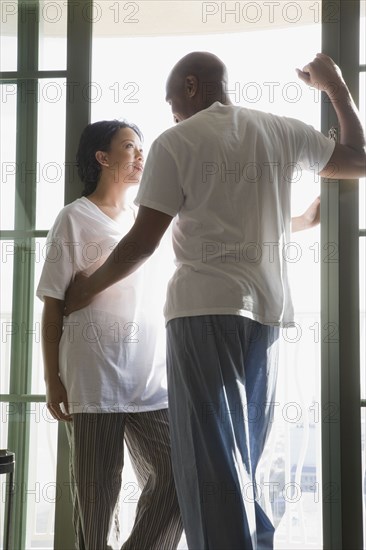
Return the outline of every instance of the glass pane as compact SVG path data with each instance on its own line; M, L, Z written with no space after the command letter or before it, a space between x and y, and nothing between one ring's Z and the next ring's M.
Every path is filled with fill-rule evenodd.
M1 425L0 438L0 449L7 449L8 429L8 420L10 412L10 407L9 403L1 402L0 405ZM0 544L2 544L4 535L4 526L5 504L5 492L7 485L5 485L5 476L1 476L1 488L0 511Z
M46 251L45 248L46 238L35 239L35 258L34 289L34 313L33 330L34 330L32 366L32 388L31 392L35 394L45 394L45 386L43 372L43 360L41 346L41 318L43 306L43 302L35 295L44 263Z
M0 405L1 425L0 438L0 449L7 449L8 422L9 412L9 403L1 402ZM1 487L0 512L0 544L2 545L4 534L4 530L5 500L5 493L7 486L5 483L5 478L8 483L8 475L7 480L3 474L0 479ZM2 384L0 387L2 393Z
M360 0L360 64L365 64L366 62L366 31L365 33L366 25L366 0Z
M65 158L65 130L66 108L66 79L47 80L42 78L40 84L38 119L38 143L37 160L38 164L36 220L36 229L48 229L53 223L57 214L64 204Z
M271 435L261 462L258 478L261 488L261 503L275 526L275 549L287 549L322 548L321 454L320 371L320 318L318 314L298 314L296 327L283 331L280 346L280 364L275 405L275 415Z
M39 70L65 70L67 63L67 2L64 0L58 0L50 2L49 0L40 0L39 11Z
M365 283L366 279L366 237L361 237L359 245L360 253L359 257L360 269L360 360L361 382L361 398L366 400L366 287Z
M57 422L49 414L45 403L29 403L28 408L28 419L31 423L30 434L30 456L28 478L26 541L25 547L29 549L35 548L52 549L53 547L55 502L60 495L61 488L56 486L57 427Z
M18 332L21 329L12 322L12 299L13 277L13 261L16 243L4 240L0 242L1 246L1 251L0 288L1 326L1 348L0 391L1 395L9 393L10 364L12 335Z
M93 81L92 121L113 118L125 118L139 125L145 136L145 154L154 138L173 124L169 106L165 102L165 81L173 65L185 54L194 50L213 51L227 64L230 82L228 87L232 103L255 109L297 118L320 129L320 96L297 80L295 68L303 66L314 57L314 52L321 50L320 25L295 25L279 30L267 29L263 32L206 35L139 37L104 36L94 33L93 46ZM280 370L275 421L271 440L268 444L258 475L261 486L262 503L277 527L276 549L322 549L320 381L320 248L319 227L309 231L295 234L292 238L293 245L289 259L292 290L295 305L297 327L284 332L281 344ZM319 193L320 181L316 174L310 173L301 177L293 186L292 197L293 216L302 213ZM116 78L104 64L111 51L126 52L134 51L133 56L121 55L121 77ZM232 51L256 52L254 56L244 56L242 63ZM135 481L128 471L123 476L123 484ZM141 20L147 3L143 3L138 16ZM291 49L287 46L295 42L298 47ZM264 39L271 47L263 48ZM151 82L159 82L159 86L151 86ZM181 548L187 548L182 538Z
M1 0L0 6L1 14L0 52L0 71L17 71L17 46L18 24L18 0L7 1Z
M363 548L366 548L366 409L361 407L361 440L362 462L362 469L363 491L363 537L364 541Z
M364 178L360 180L359 192L360 190L359 203L359 224L360 229L366 229L366 179ZM360 98L359 105L361 120L363 123L365 129L366 127L366 72L362 72L360 75Z
M4 84L0 86L0 147L1 169L0 206L0 215L1 229L4 230L14 229L15 201L15 183L16 161L16 123L17 119L16 115L17 101L17 85L15 84Z
M228 89L232 103L260 110L296 117L319 128L320 95L313 90L301 84L294 69L300 64L304 65L314 57L320 26L314 25L300 27L296 26L279 30L265 30L265 41L271 44L271 49L263 48L264 34L260 32L207 35L157 37L96 37L93 41L93 63L90 89L92 121L116 118L125 118L139 125L145 137L144 147L146 152L154 138L173 124L169 106L165 103L165 81L171 69L178 59L194 50L214 51L227 65L229 74ZM121 59L121 76L117 78L105 62L111 51L134 52L134 56L124 55ZM232 55L232 51L255 51L255 56L246 56L242 63ZM299 48L289 49L287 44L291 41L300 44ZM279 65L275 55L281 55L285 61ZM152 81L161 84L151 87ZM159 58L159 67L155 64Z
M0 403L1 424L2 428L0 434L0 448L2 449L6 449L7 447L7 435L8 427L9 407L9 403L3 402ZM2 541L1 537L0 540Z
M366 179L364 178L359 180L359 223L360 229L366 229Z

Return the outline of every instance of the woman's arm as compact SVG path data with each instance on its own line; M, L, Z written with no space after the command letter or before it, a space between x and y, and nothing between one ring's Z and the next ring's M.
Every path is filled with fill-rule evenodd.
M314 227L320 223L320 197L318 196L315 200L307 209L301 216L293 217L291 221L291 231L294 232L300 231Z
M68 400L66 390L61 381L59 375L59 343L62 335L63 321L64 301L45 296L42 318L42 347L44 363L44 376L46 387L46 398L47 406L52 416L57 420L70 421L72 420L68 407ZM66 413L60 408L60 403L63 403L64 409Z

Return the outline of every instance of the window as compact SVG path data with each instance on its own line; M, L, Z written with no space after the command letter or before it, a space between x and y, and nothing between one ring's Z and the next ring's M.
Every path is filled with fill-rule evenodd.
M144 132L146 152L155 136L172 124L169 108L164 104L164 87L167 74L179 57L197 48L215 51L228 65L232 102L297 118L320 128L321 98L298 82L294 69L312 58L326 44L338 44L341 15L350 13L345 1L284 2L211 2L125 1L81 2L4 0L1 4L2 27L1 50L1 148L2 170L1 201L1 400L2 428L0 444L17 452L17 482L14 511L16 522L13 537L14 548L53 548L61 548L72 541L67 473L67 444L64 433L48 415L45 403L39 329L41 304L33 295L42 265L46 233L63 204L79 196L80 187L72 168L79 135L88 120L124 117L138 124ZM335 252L331 249L324 250L324 244L335 242L331 231L321 237L319 229L296 235L285 256L290 265L297 316L295 329L284 330L281 345L282 357L274 428L258 474L262 501L277 527L276 548L321 548L323 534L338 529L336 514L322 524L323 500L327 517L332 488L322 476L322 441L329 435L324 418L324 405L335 402L331 393L321 401L321 389L332 379L320 378L320 363L327 361L320 349L332 335L334 319L331 314L325 321L318 306L325 296L320 287L320 273L323 269L323 288L334 275L324 272L324 256ZM318 193L320 181L311 173L293 183L293 214L299 213ZM133 520L133 511L138 495L131 472L126 467L122 487L122 528L126 537ZM365 181L360 183L360 280L365 280ZM365 295L360 285L361 395L365 405ZM365 0L361 0L360 81L360 104L365 106ZM336 210L339 190L327 197L323 186L324 202ZM362 449L365 457L365 416L362 408ZM327 468L329 457L323 443L323 462ZM348 49L350 30L342 38ZM331 300L340 290L331 285ZM330 417L339 410L330 408L326 412ZM90 52L93 26L93 59ZM325 218L322 225L333 223Z
M366 301L365 286L363 283L366 279L366 179L360 180L359 197L359 259L360 301L360 362L361 384L361 423L362 431L361 436L362 458L362 485L363 507L363 520L364 548L366 545L365 539L366 529L366 524L365 501L366 496L365 477L365 468L366 446L365 435L366 423L365 409L366 401ZM359 103L360 107L361 119L366 128L366 114L365 110L366 98L366 74L365 33L364 31L366 23L366 2L361 2L360 25L360 56L359 90L360 98Z
M61 92L65 90L67 2L41 2L3 1L1 5L2 38L1 47L1 147L2 171L1 194L1 327L2 334L1 403L2 424L1 445L16 452L16 476L13 530L13 548L53 547L55 504L59 494L56 486L57 424L48 414L45 404L43 374L40 368L40 308L34 294L44 256L44 243L50 223L64 203L65 125L66 94ZM58 38L46 41L51 28ZM45 61L51 52L51 68ZM56 49L58 57L63 50L63 61L57 60Z

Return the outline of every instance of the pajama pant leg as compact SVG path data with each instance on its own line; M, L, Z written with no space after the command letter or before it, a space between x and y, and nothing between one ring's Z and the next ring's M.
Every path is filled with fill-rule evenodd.
M182 533L182 524L171 465L171 456L168 413L167 409L139 413L128 414L125 431L125 439L135 472L142 491L137 506L135 523L131 535L122 547L123 550L175 550L178 544Z
M121 486L121 474L123 466L123 448L124 426L126 415L122 413L82 413L73 415L73 422L67 425L68 436L70 445L70 465L74 511L73 518L76 537L76 546L78 550L106 550L108 538L113 522L117 535L119 528L116 508Z
M171 425L172 455L174 474L188 545L191 550L251 550L257 548L256 519L254 500L250 439L255 437L256 430L249 430L245 366L255 322L239 316L223 315L219 316L202 316L174 319L167 324L167 353L169 406ZM261 346L268 346L265 338Z
M251 459L253 482L255 482L255 473L272 425L274 411L278 366L278 344L279 328L275 327L262 325L256 322L252 322L252 328L248 350L245 360L245 379L248 408L247 414L248 418L250 438ZM274 527L256 500L255 504L257 537L258 550L265 550L273 548Z

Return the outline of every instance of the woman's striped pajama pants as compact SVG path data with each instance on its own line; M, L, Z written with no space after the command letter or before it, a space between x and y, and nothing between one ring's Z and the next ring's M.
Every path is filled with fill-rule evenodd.
M177 547L182 533L182 525L171 466L168 409L138 413L87 413L73 414L73 421L67 425L68 436L70 445L70 463L71 483L74 507L73 520L76 537L76 546L78 550L103 550L110 548L107 543L111 528L118 539L119 527L117 513L124 459L124 449L123 444L125 439L140 488L142 492L138 502L133 529L128 539L122 546L122 550L172 550Z

